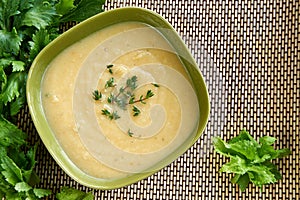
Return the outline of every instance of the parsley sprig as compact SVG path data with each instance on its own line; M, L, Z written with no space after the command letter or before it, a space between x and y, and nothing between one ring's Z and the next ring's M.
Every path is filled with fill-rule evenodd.
M242 130L239 135L233 138L227 142L223 141L220 137L214 137L213 142L216 152L220 154L230 158L230 161L221 167L220 172L234 173L235 174L231 180L231 182L239 185L241 190L244 191L247 187L250 182L257 186L261 187L264 185L274 183L278 180L282 178L280 173L275 165L271 161L271 160L287 156L292 152L287 148L283 149L275 150L272 146L276 140L274 137L266 136L261 137L258 142L250 135L248 131Z
M10 0L0 0L0 199L40 199L51 194L51 190L39 188L39 179L35 171L35 166L36 146L27 143L27 135L20 129L16 126L17 116L19 112L26 104L26 84L28 72L33 61L40 51L60 34L60 25L66 22L80 22L102 11L106 0ZM76 198L63 198L65 200Z

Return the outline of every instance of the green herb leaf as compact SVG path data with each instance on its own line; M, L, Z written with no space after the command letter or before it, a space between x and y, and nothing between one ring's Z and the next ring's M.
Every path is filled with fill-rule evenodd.
M143 104L146 104L145 100L146 100L154 96L154 93L150 90L148 90L145 96L143 95L140 96L138 100L135 100L135 96L133 95L132 94L129 100L128 104L134 104L139 102Z
M153 86L156 87L161 87L156 83L152 83Z
M65 13L64 14L60 19L60 22L64 22L73 21L79 22L84 20L94 15L103 11L103 7L105 2L105 0L77 0L76 2L75 0L74 6L72 9L69 9L69 12ZM69 7L70 8L70 4Z
M132 110L133 112L133 116L138 116L139 115L141 111L135 106L134 105Z
M25 63L22 61L13 60L12 62L11 60L12 68L12 72L17 72L24 71L25 69Z
M0 115L0 147L4 147L7 148L12 146L13 147L18 148L25 144L26 144L25 138L26 140L27 136L27 135L19 129L18 128L18 127L13 124L5 119L4 119L2 115Z
M100 100L102 97L102 93L98 90L96 90L92 93L93 95L94 100Z
M1 45L0 52L0 57L9 57L7 56L11 54L14 56L18 55L20 48L22 40L22 39L18 34L16 29L14 27L11 32L9 31L4 30L0 30L0 47Z
M109 103L113 103L115 98L113 94L112 93L108 96L107 101Z
M110 112L109 110L105 109L102 110L102 115L108 116L107 117L111 120L116 120L120 118L120 117L117 113L116 111Z
M73 188L63 187L59 193L57 194L56 195L57 200L92 200L94 199L94 195L90 192L88 193L82 192L84 191L77 190Z
M154 93L150 90L148 90L145 98L148 99L154 96Z
M25 182L20 182L15 185L15 190L19 192L27 192L33 188L28 184Z
M114 77L112 77L107 81L106 81L105 85L105 89L109 88L110 87L114 87L115 85L115 84L114 80L115 82Z
M143 104L145 104L147 103L143 100L147 99L143 97L145 96L141 95L138 101L134 103L136 103L139 102Z
M38 54L45 46L51 42L50 34L47 29L45 29L43 28L38 30L33 34L32 39L34 41L29 41L30 49L30 50L29 56L31 63L34 59Z
M7 83L7 76L4 70L3 64L1 67L1 59L0 61L0 84L1 82L0 88L0 92L4 89Z
M126 87L130 88L131 90L135 90L137 87L137 76L132 76L131 78L127 79L126 83Z
M22 21L22 25L29 26L29 27L32 26L38 28L36 29L46 28L48 25L52 23L55 17L57 17L56 9L51 4L46 1L39 0L35 0L33 5L24 15L24 17Z
M34 170L36 146L32 147L27 144L26 139L26 135L11 122L26 102L26 81L28 71L33 60L42 49L60 34L59 29L60 24L62 18L72 21L81 21L93 15L102 11L104 0L96 0L94 1L88 0L0 0L0 199L36 199L48 196L52 191L36 188L35 185L39 182L39 178ZM115 113L112 117L116 118Z
M110 74L113 74L112 67L114 66L111 64L106 66Z
M0 28L7 31L10 31L12 27L11 21L11 17L12 17L19 14L20 12L18 9L20 4L20 0L4 0L0 1Z
M115 110L112 114L113 115L109 118L112 120L112 119L116 120L120 118L120 117Z
M134 104L135 100L135 96L133 95L130 97L129 104Z
M264 185L274 183L281 178L280 172L277 169L275 165L271 163L271 160L274 159L289 155L291 153L289 149L285 149L275 150L272 146L276 140L275 138L269 136L265 136L260 138L259 143L246 131L242 130L239 135L231 139L227 143L218 137L213 137L213 142L215 149L215 151L227 157L230 157L230 161L221 167L220 172L234 173L235 174L231 181L233 183L237 183L242 191L244 191L250 182L259 187L261 187Z
M109 110L105 109L102 110L102 115L109 116L111 113Z
M62 16L66 14L71 11L71 10L76 8L75 4L74 6L74 1L76 0L61 0L56 4L55 9L56 7L56 12L60 15Z
M124 110L126 110L128 105L130 104L134 104L139 102L143 104L146 104L145 100L146 100L154 96L154 93L150 90L148 90L145 96L141 95L137 101L135 98L134 91L137 87L137 76L134 75L126 80L126 86L120 86L118 94L114 95L112 92L107 98L107 102L111 104L117 104L118 107ZM107 116L111 119L118 119L119 117L120 116L115 113L110 113L108 110L104 109L103 111L102 109L102 114ZM114 78L115 77L111 77L105 84L105 89L116 86ZM133 116L137 116L139 115L141 111L135 106L134 106L132 112L133 110ZM98 99L98 91L96 91L92 94L94 95L94 99ZM107 69L111 69L114 65L107 65Z
M26 87L26 85L27 73L21 72L14 72L8 76L6 87L5 87L0 95L0 101L1 101L5 104L3 105L7 105L7 103L12 101L16 98L19 97L21 89Z
M236 175L231 179L231 182L235 184L235 183L238 184L242 192L243 191L248 187L248 186L250 182L249 176L247 173L242 175L238 174L234 174Z
M33 190L34 195L39 198L42 198L47 196L53 193L52 192L52 191L47 189L35 188Z
M2 174L5 178L8 183L12 185L16 185L18 183L23 181L22 174L22 172L20 168L15 164L13 160L8 157L9 156L2 155L2 158L0 158L1 164L1 168L2 168L1 172Z
M133 137L133 134L135 133L131 132L130 128L127 132L128 136Z

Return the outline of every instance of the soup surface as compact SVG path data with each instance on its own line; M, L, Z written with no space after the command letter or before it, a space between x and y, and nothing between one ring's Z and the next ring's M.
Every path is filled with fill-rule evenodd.
M152 167L174 151L184 142L196 134L199 116L199 109L197 97L190 82L187 74L178 56L162 35L155 29L145 24L134 22L127 22L113 25L97 32L77 42L60 53L49 65L43 79L41 96L46 117L58 141L68 156L76 166L91 176L102 178L114 178L154 169Z

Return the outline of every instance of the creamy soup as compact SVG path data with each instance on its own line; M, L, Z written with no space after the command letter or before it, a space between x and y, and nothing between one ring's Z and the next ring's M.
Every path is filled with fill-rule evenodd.
M92 176L102 178L114 178L133 173L144 172L148 170L178 148L185 141L196 134L199 116L198 101L188 76L178 56L164 37L155 29L145 24L134 22L128 22L110 26L87 37L69 47L59 54L49 65L43 79L42 92L42 102L47 119L58 141L74 164L86 173Z

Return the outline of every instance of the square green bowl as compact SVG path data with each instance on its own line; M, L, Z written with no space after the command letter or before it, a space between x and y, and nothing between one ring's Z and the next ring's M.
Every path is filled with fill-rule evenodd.
M122 187L134 183L151 175L171 163L188 150L199 138L205 129L209 116L210 110L209 97L204 80L194 59L189 50L172 26L163 18L159 15L149 10L135 7L125 7L101 13L90 18L70 29L61 35L41 51L34 61L29 72L27 84L27 98L31 116L37 130L44 144L52 156L58 164L68 175L81 184L92 188L101 189L113 189ZM80 169L72 162L58 142L47 121L42 104L41 95L41 87L44 74L49 64L58 54L71 45L97 31L114 24L124 22L132 22L132 21L145 23L155 28L164 36L173 47L181 60L190 78L198 99L200 112L198 128L196 134L192 136L173 152L165 159L154 166L156 170L132 174L122 178L116 179L104 179L93 177L87 174Z

